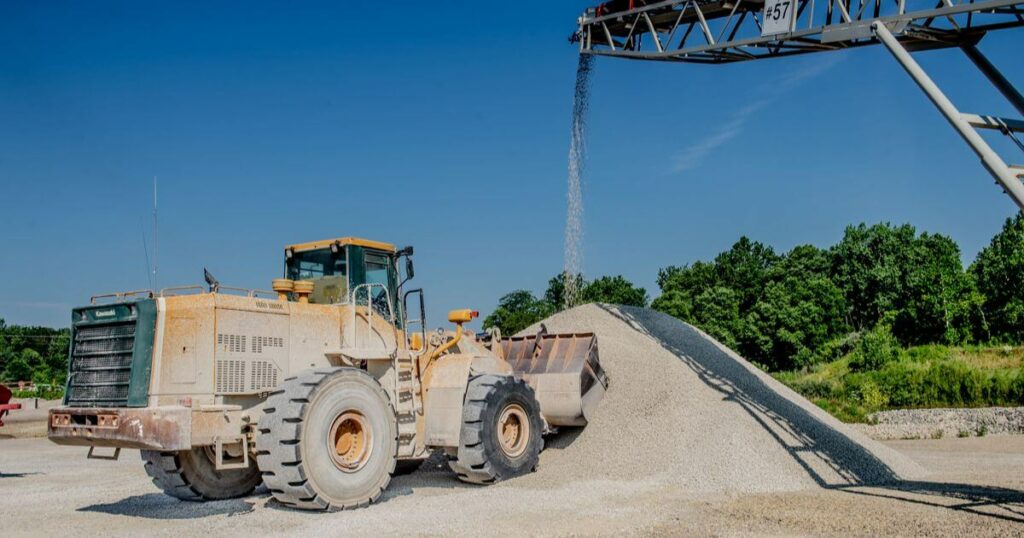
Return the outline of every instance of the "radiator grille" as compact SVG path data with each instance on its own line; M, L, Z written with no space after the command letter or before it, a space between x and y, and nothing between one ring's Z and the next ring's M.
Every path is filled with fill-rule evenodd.
M277 387L277 374L278 370L275 365L267 361L253 361L250 366L250 390L257 391L264 389L271 389Z
M255 336L252 339L252 353L263 353L263 348L265 347L284 348L284 339L281 337Z
M136 325L135 319L114 324L76 328L71 357L70 374L67 397L69 406L78 407L126 407L127 403Z
M243 335L218 333L217 338L217 344L221 346L223 350L235 353L241 353L246 351L247 336Z
M245 379L244 374L246 361L221 359L216 361L216 384L218 393L240 393L245 392Z
M216 390L218 394L250 394L272 389L277 386L279 369L271 361L257 360L219 359L216 362Z

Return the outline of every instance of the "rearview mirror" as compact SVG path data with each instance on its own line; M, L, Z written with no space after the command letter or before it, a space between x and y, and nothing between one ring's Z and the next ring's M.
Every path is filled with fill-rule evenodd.
M405 272L406 274L406 280L414 278L414 267L412 259L407 257L406 260Z

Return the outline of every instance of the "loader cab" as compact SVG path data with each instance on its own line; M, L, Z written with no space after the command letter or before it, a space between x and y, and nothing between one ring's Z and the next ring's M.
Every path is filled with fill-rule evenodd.
M303 280L312 281L314 286L308 302L316 304L341 304L351 300L359 304L372 304L376 312L387 317L390 311L394 313L396 323L401 329L405 317L398 299L400 286L399 259L406 256L406 279L411 277L411 246L400 251L392 244L356 238L343 238L286 246L284 277L296 281ZM356 296L352 297L352 290L357 290Z

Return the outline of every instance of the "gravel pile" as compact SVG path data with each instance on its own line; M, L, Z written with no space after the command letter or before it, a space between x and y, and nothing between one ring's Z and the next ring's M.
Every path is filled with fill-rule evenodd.
M538 472L511 482L521 486L554 487L575 480L653 480L675 484L692 493L742 493L788 491L824 486L875 484L919 478L925 473L916 463L846 426L697 329L674 318L648 309L603 305L585 305L558 314L543 322L551 332L596 331L602 364L610 378L610 387L592 422L584 429L565 430L548 439ZM539 327L532 327L522 332L531 333Z
M915 409L886 411L875 413L869 416L874 425L860 425L860 429L875 439L920 439L944 437L968 437L990 435L1024 434L1024 407L992 407L968 409Z

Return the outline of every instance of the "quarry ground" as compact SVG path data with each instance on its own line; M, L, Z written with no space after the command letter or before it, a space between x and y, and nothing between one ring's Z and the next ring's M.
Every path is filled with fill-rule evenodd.
M877 442L839 421L695 328L660 312L612 305L586 305L562 312L544 321L553 332L593 331L600 341L600 360L612 384L585 429L568 430L547 439L538 472L485 488L460 483L439 458L429 460L412 475L396 477L379 501L368 508L340 513L313 513L284 509L263 488L247 498L202 504L181 502L163 495L147 479L137 451L123 450L120 461L86 461L84 448L60 447L39 438L0 439L0 531L4 537L26 535L218 535L241 531L263 535L552 535L889 536L1024 536L1024 436L1015 435ZM43 409L24 409L17 420L35 421L41 434ZM25 427L12 420L6 436Z
M145 475L137 451L123 451L119 461L86 461L84 448L56 446L41 438L16 439L0 437L0 518L5 536L76 535L195 535L243 530L257 535L313 533L391 535L404 534L596 535L600 534L761 536L766 535L858 535L991 536L1024 534L1024 436L996 436L884 442L929 470L928 479L890 487L857 487L760 494L693 495L672 484L648 481L591 481L586 477L554 487L525 486L528 481L515 481L482 489L458 483L447 471L428 464L412 475L395 478L382 501L365 510L327 514L297 512L279 507L263 489L245 499L200 504L180 502L158 493ZM615 465L613 456L604 464Z

